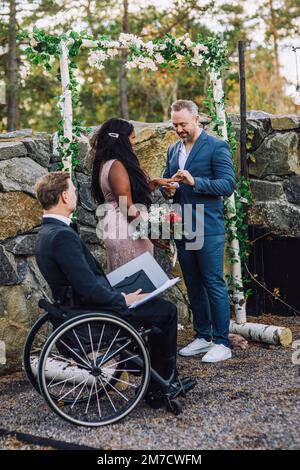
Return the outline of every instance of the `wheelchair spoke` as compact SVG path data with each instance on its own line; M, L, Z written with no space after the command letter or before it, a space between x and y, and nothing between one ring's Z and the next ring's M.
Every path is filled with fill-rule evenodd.
M88 363L78 354L61 339L58 340L66 347L81 360L89 367L87 368L91 370L91 365Z
M77 335L75 331L74 332L74 328L72 331L77 340L78 343L84 355L87 360L89 365L90 365L90 360L87 355Z
M61 401L62 400L71 393L75 391L78 387L84 383L87 379L84 379L84 380L80 382L80 383L75 386L65 394L58 399L58 401Z
M114 358L119 352L125 348L131 343L131 338L126 344L120 347L115 351L105 360L104 360L107 355L108 351L106 351L106 352L100 363L98 367L101 367L102 364L104 364Z
M133 355L135 356L131 356L120 361L113 363L115 364L109 365L105 368L107 369L113 367L116 365L118 365L122 363L130 360L134 358L139 357L139 355Z
M98 387L95 385L96 393L97 404L99 416L100 418L102 417L100 404L99 399L98 391L100 391L96 388Z
M77 396L74 402L72 403L71 408L72 409L73 409L76 403L79 398L79 397L86 386L87 384L87 382L89 378L87 378L84 383L82 387L77 395Z
M124 399L127 401L128 401L128 398L126 397L117 389L109 382L104 378L106 377L102 377L104 381L105 381L108 386L109 386L115 391Z
M119 329L116 334L110 345L107 350L98 367L101 367L102 364L111 348L117 337L120 331L120 329Z
M100 350L102 340L104 332L105 327L105 323L104 322L102 329L102 330L98 344L97 348L96 357L96 359L98 355ZM94 365L96 365L96 362L94 362Z
M102 388L104 391L110 402L110 403L116 413L117 410L114 405L110 396L107 391L105 386L104 385L100 376L98 377L101 383L102 387Z
M118 378L114 378L114 381L118 382L123 383L134 388L136 388L136 385L131 383Z
M70 377L67 377L69 378L60 381L54 384L52 384L52 383L54 379L52 379L50 383L46 386L49 388L52 388L59 385L63 383L66 383L74 379L76 377L74 376Z
M85 414L87 414L91 398L92 394L93 387L95 386L96 389L96 380L94 377L90 391L88 400L87 405L85 410Z
M117 369L113 369L113 372L129 372L136 373L141 371L138 369L119 369L115 368ZM105 367L103 370L104 372L108 370L106 369L111 369L111 367ZM109 372L111 372L110 370Z
M76 365L80 367L81 368L88 369L86 370L91 370L91 368L84 365L85 364L80 364L73 359L74 358L69 359L57 354L53 353L51 353L51 356L55 358L60 359L64 362L68 362L68 366L66 367Z
M95 356L94 348L93 344L91 332L90 323L88 323L89 336L90 340L91 350L92 352L93 362L95 365L95 359L96 361Z

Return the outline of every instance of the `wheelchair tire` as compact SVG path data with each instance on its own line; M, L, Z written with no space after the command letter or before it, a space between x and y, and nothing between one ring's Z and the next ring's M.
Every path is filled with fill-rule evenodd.
M40 394L40 391L37 376L37 366L42 348L47 340L53 329L50 320L50 313L46 313L41 316L38 319L34 324L28 334L24 345L23 354L23 367L28 380L36 391ZM36 363L36 374L34 373L33 362ZM43 329L47 330L49 328L48 334L42 331Z
M90 426L94 427L114 423L123 418L134 409L143 397L147 389L150 377L150 361L148 351L141 336L131 325L115 316L109 314L93 312L81 315L65 323L56 329L47 340L41 352L38 369L38 380L41 393L47 403L54 412L62 418L77 425ZM65 368L64 373L51 374L49 364L58 357L71 363L70 367ZM128 370L125 365L130 361L131 366ZM121 379L122 374L127 374L125 379Z

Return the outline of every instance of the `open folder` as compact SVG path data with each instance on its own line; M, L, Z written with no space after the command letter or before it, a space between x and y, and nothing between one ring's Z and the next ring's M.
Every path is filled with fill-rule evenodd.
M120 292L129 293L141 288L143 293L149 292L149 295L135 302L129 306L130 309L134 308L145 303L159 295L169 288L175 285L181 279L178 277L170 279L153 257L147 252L146 252L108 274L107 277L111 285Z

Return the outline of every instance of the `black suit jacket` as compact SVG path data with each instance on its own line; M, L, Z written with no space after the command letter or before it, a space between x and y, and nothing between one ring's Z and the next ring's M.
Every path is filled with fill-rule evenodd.
M129 312L124 296L116 291L110 284L100 264L93 256L76 231L63 222L53 218L44 218L42 226L39 232L36 250L36 260L39 268L42 274L50 286L54 300L58 300L63 303L65 302L65 295L70 285L73 289L76 305L94 305L98 307L111 309L120 314L128 314Z

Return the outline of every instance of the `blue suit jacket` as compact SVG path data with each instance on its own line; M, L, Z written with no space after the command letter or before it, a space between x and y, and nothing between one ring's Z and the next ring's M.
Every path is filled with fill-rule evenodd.
M230 148L227 142L209 135L203 130L192 148L186 162L184 169L189 171L196 181L194 187L181 183L174 196L173 202L181 205L183 210L184 204L191 204L193 217L193 231L195 228L196 203L204 205L204 235L217 235L225 233L223 196L229 196L234 192L235 186L235 177L233 163L230 152ZM179 170L179 156L181 140L168 147L166 167L163 177L167 178L171 177Z

